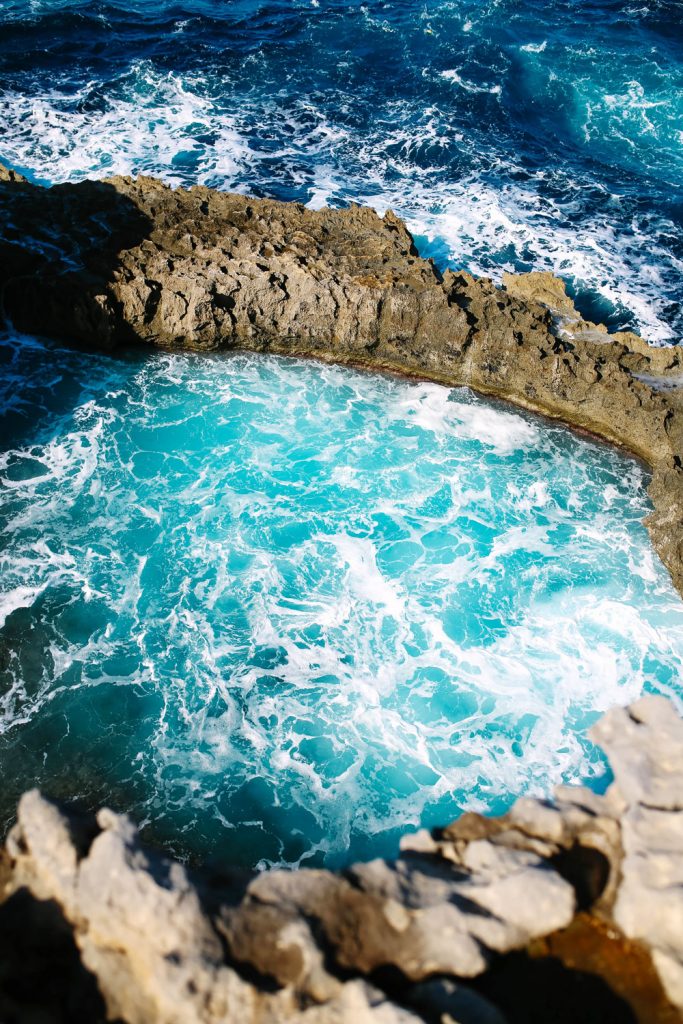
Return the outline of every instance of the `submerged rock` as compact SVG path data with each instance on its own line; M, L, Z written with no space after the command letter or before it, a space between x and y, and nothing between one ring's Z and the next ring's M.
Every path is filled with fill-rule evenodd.
M540 998L545 1020L672 1022L683 1015L683 753L683 723L666 699L651 696L607 714L593 732L611 759L615 780L603 797L579 787L560 787L553 804L524 797L501 819L469 814L434 834L422 832L405 838L399 859L356 865L343 876L322 870L270 871L247 878L196 873L142 846L131 820L104 809L94 818L58 807L34 790L24 795L5 852L0 935L7 935L8 910L19 898L32 903L24 928L34 929L47 908L62 924L61 950L70 943L84 976L101 1000L100 1018L140 1024L217 1021L400 1024L416 1021L457 1021L467 1024L533 1020ZM28 1019L5 979L0 981L0 1014L5 1021ZM572 976L588 977L576 992L591 992L595 1006L572 1005ZM12 970L36 973L41 951L33 949ZM531 976L542 988L532 994L514 988ZM59 1015L51 1002L40 1020L83 1019ZM3 962L12 965L12 950L4 941ZM81 978L79 991L94 995Z
M547 273L505 275L502 289L464 273L439 273L431 261L421 260L405 225L390 211L382 218L367 208L309 210L301 205L220 193L206 188L172 189L151 178L122 178L42 188L0 168L0 287L5 311L18 329L59 337L91 347L110 348L135 342L200 350L235 347L317 358L396 372L472 388L562 420L623 445L647 461L654 471L650 492L655 508L647 523L655 546L679 590L683 590L683 359L679 348L652 348L633 333L608 334L603 326L584 322L567 295L562 281Z

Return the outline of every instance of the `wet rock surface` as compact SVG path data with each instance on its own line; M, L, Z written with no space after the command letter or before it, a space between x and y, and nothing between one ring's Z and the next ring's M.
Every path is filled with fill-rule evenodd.
M650 493L655 507L647 522L654 545L680 592L683 588L683 359L680 348L653 348L633 333L609 334L603 326L584 322L567 296L563 282L547 273L505 276L502 288L464 273L439 273L431 262L420 259L406 226L389 211L383 218L366 208L311 211L299 205L219 193L203 187L173 190L151 178L121 178L42 189L0 168L0 291L4 310L19 330L56 336L90 347L108 348L135 343L201 350L236 347L318 358L396 372L472 388L562 420L623 445L647 461L653 472Z
M356 865L343 875L320 870L270 871L250 877L192 871L142 846L131 820L103 808L94 818L56 805L34 790L24 795L2 859L0 1017L3 1021L84 1019L119 1020L136 1024L221 1021L404 1024L421 1021L501 1024L537 1020L666 1024L683 1019L683 825L683 722L666 699L649 696L626 709L611 710L593 730L611 760L615 780L603 797L579 787L560 787L553 802L521 798L506 815L495 820L468 813L445 829L405 836L399 858ZM46 986L37 991L29 982L40 975L42 963Z

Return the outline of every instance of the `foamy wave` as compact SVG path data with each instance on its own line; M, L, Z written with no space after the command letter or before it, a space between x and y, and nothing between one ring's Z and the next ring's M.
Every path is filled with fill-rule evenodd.
M158 355L135 363L63 352L61 358L75 388L60 417L3 456L0 519L5 527L0 624L4 643L2 730L7 744L24 730L58 729L60 743L47 748L46 779L61 779L72 733L114 793L131 788L130 809L176 847L190 830L202 853L229 848L233 860L298 863L393 850L392 829L446 820L463 807L493 809L519 791L545 792L560 779L586 780L603 770L585 736L585 725L599 710L652 689L680 695L683 625L680 603L639 522L647 510L641 469L623 457L527 416L502 411L468 393L277 358ZM31 378L36 409L49 390L54 362L18 338L4 342L6 361ZM45 471L32 477L20 461L31 456ZM121 727L121 708L129 708L132 724Z
M519 449L527 447L538 441L538 432L534 425L519 415L493 408L464 392L459 401L454 401L455 391L434 383L424 383L417 386L391 410L398 420L438 434L447 433L449 438L458 437L464 440L477 441L501 455L511 454Z
M423 250L443 265L459 266L498 278L504 269L549 269L600 299L624 320L630 314L645 337L656 344L679 340L671 294L683 271L683 265L667 245L678 229L662 219L655 232L651 217L622 211L623 196L610 194L592 178L572 180L568 173L548 170L530 171L457 125L436 102L416 108L412 102L398 101L370 131L354 132L340 115L306 97L246 97L233 106L207 75L162 72L145 61L136 63L95 105L88 102L96 82L77 89L32 97L9 91L0 95L0 114L6 126L3 158L54 182L120 173L151 173L173 184L195 182L240 191L258 190L306 201L311 208L357 201L383 211L390 207L407 219ZM647 119L657 114L668 125L675 124L675 109L646 98L638 82L631 82L626 94L598 97L577 93L577 105L585 107L583 134L588 141L628 126L630 142L649 133ZM471 82L457 68L436 72L426 66L421 74L429 82L447 82L466 92L500 95L501 85ZM604 193L599 209L589 215L577 198L587 189ZM633 118L640 119L637 132L631 131ZM261 144L264 132L270 138L267 149Z
M440 72L442 78L472 93L488 93L494 95L500 95L502 87L498 84L491 86L481 86L463 79L457 70L453 69Z
M47 97L31 97L10 92L0 93L0 116L8 127L3 146L4 159L34 169L37 176L56 182L120 174L158 174L170 183L186 181L188 166L197 180L231 185L249 163L249 147L236 128L234 119L219 110L214 102L204 96L202 79L186 79L174 73L160 73L148 62L136 63L104 102L102 109L84 112L96 83L91 82L74 92L57 92ZM199 140L209 134L217 139L210 148Z

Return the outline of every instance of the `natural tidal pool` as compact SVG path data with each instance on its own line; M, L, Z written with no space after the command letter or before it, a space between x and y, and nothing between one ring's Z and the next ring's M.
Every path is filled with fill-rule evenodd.
M182 855L246 865L344 862L396 852L398 835L414 827L447 823L465 808L499 812L522 792L547 793L559 780L604 785L607 766L585 732L603 710L650 690L681 698L683 607L640 522L649 509L644 469L618 451L460 390L271 356L138 354L122 359L79 353L26 337L0 338L0 568L0 812L6 825L20 791L35 784L52 794L131 811L148 838Z

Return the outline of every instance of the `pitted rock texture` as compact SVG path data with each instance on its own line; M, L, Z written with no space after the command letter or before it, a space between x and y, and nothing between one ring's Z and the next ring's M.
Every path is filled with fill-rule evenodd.
M654 545L681 593L683 586L683 356L679 348L653 348L633 333L608 334L604 327L583 321L566 293L563 282L547 273L505 275L502 288L464 273L439 273L431 262L421 259L404 224L389 211L382 219L367 208L311 211L299 205L219 193L203 187L173 190L151 178L120 178L43 189L0 167L0 292L4 312L19 330L61 337L91 347L110 348L135 342L203 350L235 347L320 358L467 386L567 422L622 445L644 459L654 471L650 489L655 511L646 520Z
M662 702L640 701L627 714L610 711L593 731L595 739L606 749L619 780L619 791L625 805L620 820L623 851L622 878L614 904L613 918L627 936L645 942L652 951L655 964L671 1002L683 1006L683 720L670 715L668 706Z
M505 1024L506 1016L488 994L500 994L500 965L543 941L554 956L585 964L588 935L590 973L609 972L610 996L629 1014L562 1018L668 1024L683 1019L683 800L683 722L665 698L645 697L628 709L611 710L593 731L611 759L615 780L603 797L579 787L560 787L553 803L524 798L498 820L469 814L436 833L421 832L405 837L399 859L358 864L343 876L320 870L268 871L249 878L188 872L184 867L142 847L131 820L104 808L94 817L59 808L35 790L24 795L4 853L0 915L0 951L6 959L12 952L1 944L7 908L20 899L33 901L24 928L36 927L40 909L58 916L85 974L102 1000L100 1018L140 1024L301 1022L305 1024L409 1024L421 1021ZM32 1020L8 988L0 971L0 1020ZM538 1018L524 1015L530 992L514 998L515 1021ZM514 961L514 972L526 971L532 960ZM43 1016L39 1020L84 1019L75 1016ZM645 964L646 985L633 977Z

